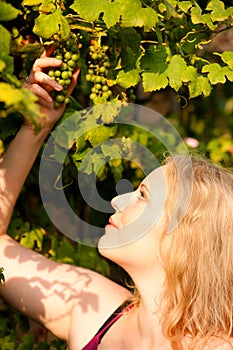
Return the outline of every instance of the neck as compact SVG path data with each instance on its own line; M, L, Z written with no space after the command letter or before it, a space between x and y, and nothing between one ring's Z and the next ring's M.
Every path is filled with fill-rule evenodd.
M153 267L153 271L149 272L148 273L148 269L142 269L142 271L137 270L135 273L135 271L130 274L140 295L140 303L138 307L135 312L135 326L137 329L139 335L140 343L142 340L143 344L142 349L158 349L171 350L172 348L169 341L163 336L161 325L159 301L163 290L163 285L165 276L161 268L157 270Z

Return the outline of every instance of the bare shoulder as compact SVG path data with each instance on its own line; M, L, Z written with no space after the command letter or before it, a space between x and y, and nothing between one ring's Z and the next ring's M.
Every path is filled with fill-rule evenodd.
M82 281L83 286L78 288L81 292L77 298L72 314L69 337L69 349L80 349L93 337L108 318L122 303L132 296L128 290L107 278L95 272L83 269L79 269L79 271L84 273L84 278ZM79 280L78 284L80 284Z

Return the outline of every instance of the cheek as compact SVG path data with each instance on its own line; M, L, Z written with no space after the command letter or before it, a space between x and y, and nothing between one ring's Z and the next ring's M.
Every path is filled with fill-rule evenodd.
M146 207L145 203L140 204L142 205L138 204L132 205L128 207L122 212L121 221L122 226L124 226L128 224L132 224L141 217L143 219L144 216L146 212Z

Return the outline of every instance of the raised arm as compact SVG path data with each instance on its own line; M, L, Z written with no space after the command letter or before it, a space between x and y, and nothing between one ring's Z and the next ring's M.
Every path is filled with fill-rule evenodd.
M6 234L7 228L15 202L27 175L45 138L63 112L64 107L54 108L53 102L49 96L49 90L61 88L43 72L44 68L50 66L59 66L62 62L45 55L36 61L29 77L30 84L25 86L37 95L41 113L46 116L41 121L41 130L39 134L35 134L30 124L25 122L2 158L0 166L0 264L4 269L5 285L0 291L4 299L20 311L41 323L58 336L68 341L70 350L77 350L86 344L110 314L129 296L129 292L106 278L94 272L77 267L54 262L35 252L23 247ZM76 80L77 72L69 91L71 92Z
M41 127L41 131L37 134L35 134L29 122L25 121L21 128L0 161L0 233L5 233L16 201L23 184L42 145L44 140L53 126L61 116L64 110L64 105L58 108L54 108L54 104L52 99L49 94L49 91L54 90L61 90L62 86L58 84L46 74L43 71L44 68L61 66L62 62L54 58L49 57L51 49L43 54L42 57L36 60L28 80L31 83L25 83L24 87L29 89L37 95L41 113L44 117L40 119ZM69 92L70 93L75 85L77 77L77 71L73 78L73 82L70 87Z

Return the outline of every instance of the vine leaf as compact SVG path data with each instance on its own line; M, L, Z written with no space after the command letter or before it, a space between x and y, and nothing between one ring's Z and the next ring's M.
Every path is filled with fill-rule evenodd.
M145 51L145 52L140 61L140 65L141 69L150 72L159 73L163 73L167 68L168 67L167 60L168 53L166 48L164 47L158 48L154 45Z
M208 77L211 83L212 84L214 85L218 83L224 83L226 82L226 78L225 76L226 72L219 64L215 63L211 64L203 66L202 71L204 73L208 73Z
M223 2L218 0L213 0L211 1L210 1L206 8L207 11L211 11L211 17L213 21L223 21L227 19L228 17L232 15L232 11L233 9L232 7L226 10L225 11L225 6Z
M140 77L139 72L141 72L137 69L132 69L132 70L125 72L122 70L118 73L116 81L119 85L127 89L133 86L135 86L139 83L141 78Z
M190 1L180 1L182 2L178 3L179 8L184 12L187 13L188 11L192 6L192 2Z
M6 28L1 25L0 26L0 50L1 54L4 53L9 54L10 52L11 35L10 34Z
M178 91L182 85L182 81L181 77L183 72L186 68L187 66L185 60L179 55L173 55L171 59L168 67L168 71L169 85L176 91Z
M4 2L0 2L0 21L10 21L14 19L18 16L19 12L19 10L15 8L10 4Z
M12 86L11 85L4 82L0 82L0 101L5 103L6 107L8 107L17 103L21 102L23 97L21 91L21 90L16 89Z
M146 92L147 92L159 90L165 88L168 84L167 72L162 73L162 74L150 72L144 72L142 75L142 81L145 93Z
M24 5L29 6L35 6L40 5L42 1L40 0L23 0L23 5L26 6Z
M103 14L103 18L106 24L107 28L109 28L119 22L125 27L145 27L145 30L148 30L154 26L158 21L158 16L156 11L151 8L142 8L140 0L115 0L114 2L110 2L107 0L100 1L96 0L75 0L71 8L87 21L92 22L98 19L101 13Z
M90 22L97 20L100 14L101 13L105 12L105 9L108 13L110 5L108 1L109 0L101 0L103 1L95 0L75 0L74 3L69 7L77 13L83 18ZM114 17L114 13L113 11L112 17ZM118 13L118 19L119 17L119 11Z
M53 13L49 14L41 14L36 18L35 23L33 30L35 34L44 38L45 39L49 39L53 35L59 33L60 34L62 39L64 40L68 38L70 33L70 27L67 21L63 15L62 16L62 12L60 8L57 8Z
M226 63L229 67L229 68L233 70L233 52L231 51L224 51L226 52L221 53L223 54L215 53L215 55L219 55L224 63Z
M116 125L111 126L99 125L95 128L90 130L86 133L85 134L85 140L88 140L91 144L94 147L100 144L106 140L111 138L111 137L115 135L117 127L116 126Z

